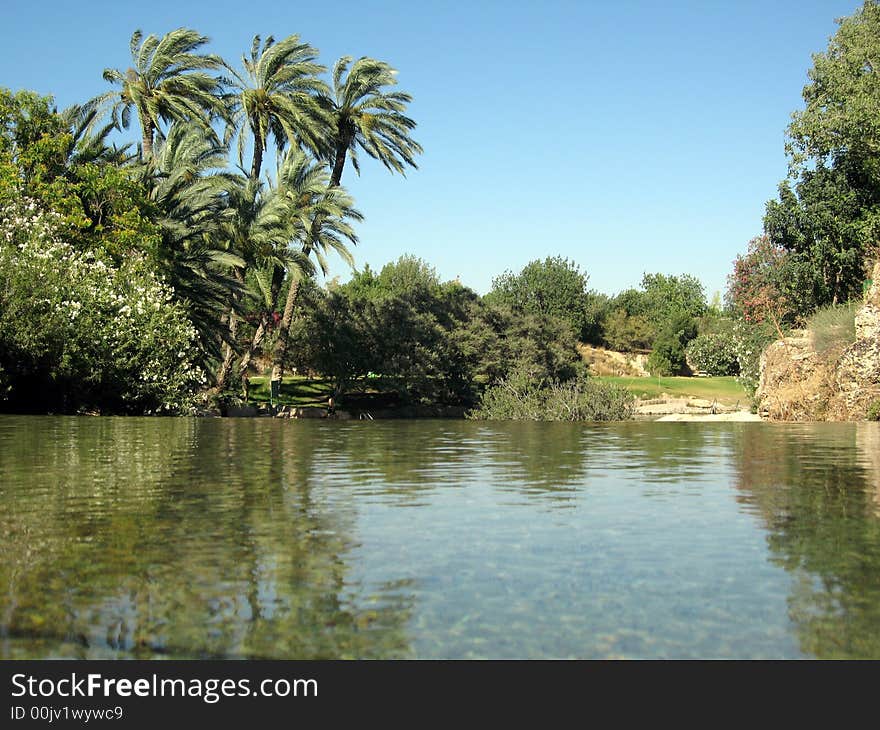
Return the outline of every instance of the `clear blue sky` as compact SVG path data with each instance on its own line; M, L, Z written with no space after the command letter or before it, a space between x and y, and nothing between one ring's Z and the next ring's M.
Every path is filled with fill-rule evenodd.
M160 34L180 26L192 27L213 38L211 50L237 64L255 34L283 37L294 32L321 50L321 61L329 67L340 55L367 55L388 61L399 70L400 87L415 96L409 112L419 122L414 137L425 147L418 169L403 179L365 157L360 179L348 167L344 180L366 217L355 253L358 265L378 267L404 253L414 253L434 265L443 279L456 278L484 294L495 275L557 253L574 260L590 274L590 286L609 294L638 284L644 272L693 273L706 285L708 295L723 290L733 260L760 231L764 206L787 171L783 133L793 110L800 108L812 53L825 49L839 17L854 13L860 0L666 0L447 2L251 2L156 0L146 3L85 0L78 2L5 2L0 37L0 85L54 94L60 107L106 90L101 74L104 67L128 67L128 42L133 29ZM347 279L342 262L335 269Z

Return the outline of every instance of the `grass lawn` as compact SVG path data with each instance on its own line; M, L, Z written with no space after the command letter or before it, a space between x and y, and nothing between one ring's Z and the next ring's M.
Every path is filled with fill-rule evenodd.
M709 400L717 400L720 404L733 405L738 402L743 406L750 401L735 377L724 377L645 377L601 376L597 379L616 384L626 388L640 398L656 398L663 394L678 397L691 397Z
M332 394L335 385L331 379L319 378L310 378L302 376L286 376L282 380L279 396L275 405L288 405L302 407L326 407L328 399ZM360 405L378 408L396 404L397 398L396 393L382 387L382 380L378 378L353 382L342 398L340 404L342 408ZM270 376L251 376L250 381L250 401L254 403L268 403L270 399Z
M640 398L655 398L665 394L674 397L689 397L716 400L723 405L747 404L749 400L745 392L734 377L666 377L660 378L650 377L596 376L600 380L623 386ZM331 379L288 376L283 378L278 404L284 405L324 407L334 388ZM255 402L270 402L269 376L253 376L250 380L250 401ZM360 396L375 396L381 393L381 386L378 380ZM364 386L359 383L354 389L359 390ZM348 399L356 397L353 392Z
M313 379L300 376L288 376L283 378L277 403L284 405L307 406L326 406L328 398L331 394L333 389L332 381L328 379ZM251 376L250 381L250 400L256 402L270 402L270 378L266 376Z

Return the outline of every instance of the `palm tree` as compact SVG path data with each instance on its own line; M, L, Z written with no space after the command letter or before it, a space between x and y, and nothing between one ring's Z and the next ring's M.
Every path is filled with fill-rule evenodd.
M116 127L114 123L110 122L98 127L99 112L96 107L87 103L82 105L76 104L70 106L59 113L64 125L70 132L70 140L66 153L66 165L69 170L85 164L108 163L122 168L135 158L129 151L131 145L127 144L120 148L113 144L108 144L107 138Z
M345 242L357 245L357 236L350 221L361 221L364 217L354 207L353 199L342 187L329 185L328 176L323 168L307 159L305 155L299 153L289 155L285 165L279 171L279 187L283 189L292 204L293 220L293 236L301 245L301 255L307 258L314 254L322 273L327 274L329 269L325 253L333 251L352 267L354 262ZM279 326L273 357L272 381L281 381L289 340L289 332L302 271L293 272L283 314Z
M422 147L408 135L417 123L405 115L406 106L413 98L407 93L387 89L396 85L396 70L385 62L363 57L352 63L352 57L346 56L337 60L332 72L333 96L321 100L330 113L332 121L331 134L326 146L327 158L332 161L330 178L327 184L328 205L332 199L330 191L340 185L345 164L349 156L356 171L360 171L357 155L358 148L379 161L390 171L405 174L405 166L417 167L413 156L422 152ZM281 377L292 315L298 291L298 282L292 280L273 358L273 380ZM316 206L313 219L302 251L307 255L322 248L320 241L326 225L322 209Z
M408 93L385 89L396 85L396 71L387 63L363 56L352 64L352 57L346 55L337 61L332 71L333 97L325 100L333 119L333 134L331 142L332 166L330 186L340 185L346 160L349 156L355 169L359 174L358 147L393 172L405 174L405 165L417 168L413 157L422 152L422 147L408 135L417 124L404 114L407 104L413 99Z
M212 117L222 115L224 111L219 79L205 71L221 67L223 61L215 55L195 53L210 40L192 29L178 28L160 38L152 34L143 39L141 30L136 30L131 37L130 46L133 66L123 72L116 69L105 69L103 79L121 88L105 93L91 102L101 107L111 106L113 119L124 128L129 128L133 108L137 116L142 130L142 161L151 161L156 136L163 137L161 122L190 120L199 123L207 133L214 135L210 124Z
M292 35L277 43L270 35L262 45L259 34L253 40L250 57L242 57L244 73L240 74L226 64L233 77L223 80L232 91L228 136L238 133L238 148L239 164L243 166L244 149L248 140L253 142L253 155L250 174L252 179L259 179L265 150L272 136L279 154L289 144L307 149L317 154L321 148L328 124L326 113L318 103L317 97L326 97L328 87L316 76L327 69L315 61L318 51L300 40L298 35Z
M221 229L229 217L227 192L234 179L232 174L216 171L226 165L227 149L215 139L207 138L200 126L189 123L176 123L171 125L166 139L155 155L154 164L139 170L157 211L161 235L157 257L164 274L174 289L176 297L186 303L192 321L198 333L206 360L219 357L221 345L228 338L221 322L227 311L230 293L240 291L240 285L230 273L230 267L242 266L243 260L225 245Z
M231 373L236 352L234 347L239 311L238 303L243 292L258 305L260 317L254 336L242 355L237 371L240 376L245 375L253 354L261 344L269 327L270 313L274 311L285 271L302 269L310 274L313 270L311 263L297 251L289 248L292 232L291 202L278 188L270 188L265 182L239 175L227 191L226 200L228 214L222 225L222 236L226 242L227 248L239 257L241 263L233 269L240 289L232 292L228 307L228 343L216 377L218 392L223 390ZM248 278L253 286L247 289Z

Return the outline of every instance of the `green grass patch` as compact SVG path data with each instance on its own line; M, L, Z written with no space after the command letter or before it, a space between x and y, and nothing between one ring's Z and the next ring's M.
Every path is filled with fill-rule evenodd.
M277 404L299 406L325 406L333 390L333 384L330 379L308 378L300 376L283 377ZM270 378L266 376L252 376L250 380L250 400L254 402L270 402Z
M721 404L728 405L748 402L748 395L733 376L699 378L695 377L635 377L613 376L597 376L597 379L615 384L625 388L640 398L650 399L666 395L676 397L686 397L716 400Z
M317 378L310 378L302 376L288 376L283 378L276 405L285 405L301 407L326 407L328 399L333 394L334 384L333 379ZM359 405L377 407L389 405L398 399L392 389L383 386L381 378L370 378L365 380L351 383L337 405L343 408ZM251 376L250 382L249 400L253 403L270 403L270 376Z

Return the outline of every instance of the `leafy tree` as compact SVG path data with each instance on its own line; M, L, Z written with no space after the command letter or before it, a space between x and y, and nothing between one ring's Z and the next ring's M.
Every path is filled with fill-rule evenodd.
M727 302L734 312L748 323L758 324L767 321L779 329L782 325L794 322L799 313L809 307L809 301L804 298L803 278L805 273L791 254L782 247L774 244L769 236L763 235L750 240L746 254L736 257L733 273L728 277Z
M860 294L864 273L866 255L874 246L880 231L880 188L865 187L859 172L854 169L849 158L841 156L831 168L820 161L813 170L802 170L793 190L788 180L779 185L779 199L767 202L763 228L772 242L790 254L787 260L789 274L793 268L799 269L798 284L801 290L791 301L798 315L806 316L815 308L845 301Z
M664 328L667 321L681 314L694 318L702 316L707 308L704 286L697 278L686 273L678 276L655 273L653 274L644 274L641 284L644 293L640 313L648 315L653 321L658 323L658 331Z
M602 341L614 350L628 352L630 351L648 349L653 339L653 325L646 316L638 314L629 314L624 307L613 307L604 317L602 321Z
M859 294L867 263L878 253L877 243L880 238L880 90L878 62L880 55L880 3L869 0L855 14L839 21L840 26L825 52L815 54L803 95L805 108L794 113L787 134L786 150L790 159L790 176L796 184L782 183L778 200L768 202L764 227L772 242L790 252L804 291L796 310L802 318L818 307L839 303Z
M154 255L157 249L158 231L154 222L155 210L149 201L145 188L129 168L117 166L124 161L124 151L106 144L107 127L93 135L85 131L90 116L77 106L58 114L51 98L24 91L15 94L0 88L0 204L14 204L24 197L44 210L57 214L53 224L59 235L77 248L102 249L118 260L136 250Z
M811 159L827 162L845 155L859 161L875 186L880 178L880 85L878 81L880 50L880 4L875 0L867 0L859 10L851 16L838 21L840 26L825 52L813 55L813 66L809 72L810 83L802 90L806 108L794 113L792 122L788 129L787 151L796 167L803 167Z
M557 256L530 262L517 274L508 271L493 280L492 289L485 297L488 303L507 307L517 312L526 313L541 317L551 316L561 318L569 322L581 339L594 339L598 328L596 300L599 296L587 290L588 277L573 261Z
M647 369L654 375L665 375L682 374L687 368L685 347L697 335L696 320L685 312L681 311L665 322L655 339L652 350L647 362Z
M104 80L120 88L97 97L90 104L99 108L109 106L114 120L124 129L129 127L133 109L141 126L142 161L152 160L155 138L163 136L162 122L191 121L199 123L207 134L214 134L210 124L211 118L225 113L219 79L206 71L221 67L222 60L216 55L197 53L210 40L192 29L179 28L159 37L152 34L144 38L140 29L134 32L129 43L133 66L123 72L117 69L104 69Z

